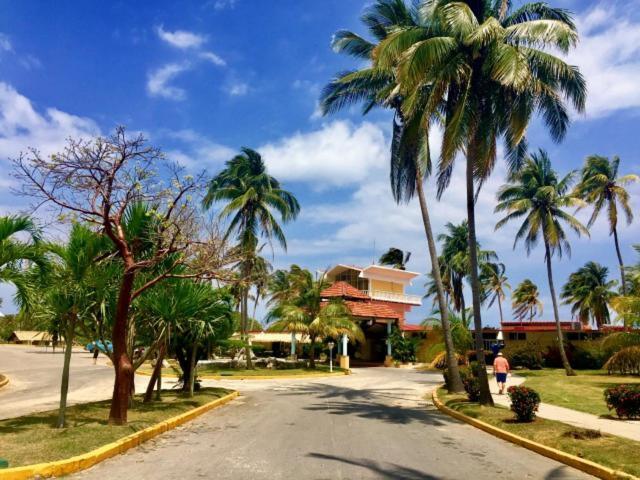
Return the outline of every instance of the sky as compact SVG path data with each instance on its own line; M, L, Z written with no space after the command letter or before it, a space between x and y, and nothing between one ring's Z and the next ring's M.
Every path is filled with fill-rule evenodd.
M50 154L62 148L67 137L88 137L111 132L117 124L146 134L151 143L162 148L169 158L194 171L205 169L213 176L243 145L261 152L271 173L296 195L303 207L298 220L285 226L288 252L276 251L272 262L277 269L296 263L314 271L339 263L368 265L391 245L413 253L407 269L423 273L431 270L417 203L394 205L388 181L390 113L380 110L363 117L357 107L325 118L316 107L321 88L338 72L360 66L352 59L331 51L331 35L341 28L366 33L359 19L369 0L188 0L177 2L168 0L91 2L64 0L49 2L0 0L0 216L25 212L29 200L15 196L10 160L31 146ZM588 82L589 93L585 115L575 115L565 141L554 144L540 122L534 121L527 132L531 149L545 148L561 175L580 167L588 154L622 157L621 173L640 173L638 118L640 111L640 28L639 1L555 0L552 4L570 9L575 15L581 39L578 48L568 55L569 62L580 67ZM512 287L528 277L539 285L544 306L543 320L553 318L541 247L527 256L521 245L513 249L514 224L496 232L495 194L506 178L502 158L478 198L478 238L483 248L495 250L505 264ZM608 266L612 277L618 277L614 248L604 217L593 226L590 238L571 237L573 256L553 260L557 290L570 274L591 259ZM462 162L458 162L450 188L438 202L429 183L427 189L435 232L441 232L446 222L458 223L466 217ZM623 257L628 264L638 260L631 244L639 241L640 221L620 227ZM3 312L14 311L11 286L0 285ZM431 301L411 312L410 321L417 322L430 315ZM497 307L482 312L485 324L498 324ZM640 185L631 187L634 212L639 210ZM411 293L423 293L424 274L410 288ZM561 318L570 319L570 308L561 306ZM62 231L50 225L47 232L54 237ZM433 147L437 154L438 137L434 133ZM586 221L587 211L578 215Z

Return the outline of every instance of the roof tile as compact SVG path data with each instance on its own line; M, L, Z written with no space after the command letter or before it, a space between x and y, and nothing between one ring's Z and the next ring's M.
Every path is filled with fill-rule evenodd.
M339 297L357 299L364 299L368 300L370 297L364 293L347 283L343 281L337 281L327 288L321 292L321 296L326 298L331 297Z

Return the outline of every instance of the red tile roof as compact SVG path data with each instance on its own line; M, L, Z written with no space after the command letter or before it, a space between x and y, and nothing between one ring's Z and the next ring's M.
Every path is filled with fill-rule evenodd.
M368 302L360 302L346 301L345 303L353 315L359 317L378 318L397 319L401 318L401 314L396 312L386 305L378 303Z
M336 281L332 285L321 292L321 296L325 298L334 297L338 297L356 299L363 299L368 300L369 296L347 283L343 281Z
M403 331L425 331L428 329L425 327L420 325L408 324L404 324L399 327Z

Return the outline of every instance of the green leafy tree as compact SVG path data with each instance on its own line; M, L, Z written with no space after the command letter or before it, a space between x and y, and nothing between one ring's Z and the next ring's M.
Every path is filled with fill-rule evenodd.
M277 212L282 222L287 222L296 218L300 209L298 202L290 192L282 189L280 183L273 177L268 174L263 160L259 153L249 148L243 148L241 153L227 162L225 168L211 180L203 204L208 209L215 203L224 202L225 204L219 214L220 218L230 220L224 239L235 234L239 245L241 259L239 263L240 309L242 320L242 338L248 345L247 331L249 291L253 283L257 262L257 250L260 237L265 237L270 244L274 239L286 250L286 241L284 233L273 212ZM251 354L248 347L246 352L247 368L252 368Z
M500 317L501 324L504 320L502 305L506 298L506 291L512 289L505 274L506 268L503 263L495 262L481 263L481 268L480 281L487 298L489 302L488 307L492 307L494 303L497 303Z
M385 253L383 253L379 259L379 263L382 265L390 266L394 268L402 270L406 270L406 266L411 256L411 252L405 252L400 249L394 247L390 247Z
M514 289L512 299L512 308L515 319L521 321L527 317L531 323L534 317L542 314L543 310L543 305L539 298L539 291L537 285L529 279L525 279Z
M394 360L405 363L410 362L416 362L416 355L420 339L417 337L407 337L398 328L394 326L391 331L389 338L393 351Z
M622 290L623 296L626 291L624 265L618 239L618 208L622 209L628 225L633 221L633 213L630 203L630 196L625 187L630 184L640 179L639 175L631 174L618 177L620 161L619 157L614 157L611 161L606 157L593 155L586 158L585 163L581 171L581 178L576 188L576 194L593 207L593 211L587 225L589 229L595 222L602 210L606 209L610 233L613 237L620 270Z
M562 140L570 120L563 99L568 99L577 111L584 111L586 84L578 69L569 65L549 51L565 53L577 43L578 35L570 15L564 10L551 7L544 3L525 3L513 9L509 2L489 0L474 0L460 1L440 0L436 1L421 1L418 6L424 25L398 28L377 45L374 55L378 66L394 65L397 72L397 91L402 100L402 113L421 125L421 134L425 133L424 127L438 114L442 116L444 132L438 171L440 194L446 189L451 179L455 160L460 152L466 156L466 189L471 269L471 287L474 313L476 350L480 367L480 403L492 404L485 367L482 336L481 305L482 295L476 244L475 202L479 187L487 180L496 162L498 140L504 140L511 171L517 170L526 147L525 136L527 127L534 114L540 113L554 140Z
M627 292L623 295L618 296L611 299L611 306L627 326L636 326L640 325L640 261L634 265L626 269L626 283L628 287ZM636 252L640 254L640 245L633 245Z
M336 338L345 333L351 340L364 340L364 335L359 326L354 321L346 304L340 299L323 302L321 292L329 286L323 274L316 280L308 270L295 270L290 280L292 287L292 294L272 307L268 315L271 324L269 330L274 331L286 331L301 334L308 337L310 341L309 368L315 368L315 355L316 343L319 339Z
M599 328L610 323L609 307L612 299L617 295L613 289L618 282L607 280L608 274L608 268L590 260L575 272L571 274L561 293L561 297L565 304L570 304L573 315L577 317L579 321L586 325L592 322Z
M448 311L435 242L423 183L431 170L431 164L428 129L436 117L435 112L427 112L426 100L429 88L421 89L418 95L414 95L414 112L408 116L402 108L403 96L397 90L397 65L400 59L398 55L383 63L377 61L377 53L382 42L394 35L398 29L417 29L428 30L428 25L418 8L409 6L402 0L378 0L362 15L362 21L368 29L373 42L351 31L341 30L334 35L333 50L353 56L359 61L367 61L369 65L359 70L341 73L324 88L320 104L325 114L336 111L356 103L362 103L364 115L376 107L392 109L394 113L392 131L390 180L393 196L397 203L407 203L417 195L418 199L432 267L431 275L435 292L435 298L439 305L447 355L447 365L450 375L449 389L453 392L462 392L463 388L454 351L447 315Z
M589 232L575 217L565 211L565 209L580 206L584 203L570 192L571 183L574 175L570 173L560 179L552 167L550 157L541 149L537 154L531 154L520 171L513 175L509 184L503 186L499 191L496 212L506 212L506 216L495 225L497 230L512 220L523 219L522 223L515 236L514 249L519 241L523 241L528 255L542 237L544 248L548 280L562 361L567 375L574 375L565 352L552 270L552 258L555 253L560 258L563 252L570 256L571 249L563 224L579 235L584 234L588 236Z

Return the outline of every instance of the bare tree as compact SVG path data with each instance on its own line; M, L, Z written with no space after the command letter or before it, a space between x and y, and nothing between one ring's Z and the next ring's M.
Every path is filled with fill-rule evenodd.
M127 136L124 127L118 127L112 136L96 138L90 141L69 139L66 148L60 153L45 158L33 148L15 160L16 176L23 181L20 193L38 200L34 208L46 205L54 208L65 217L87 222L94 225L111 240L122 270L111 332L113 347L112 359L115 371L115 379L109 419L112 424L125 424L135 370L128 347L131 302L148 289L167 278L220 278L220 246L207 241L200 241L200 225L197 208L204 183L203 175L195 176L185 175L182 169L165 161L162 151L148 144L142 134L132 137ZM147 227L142 237L130 234L132 229Z

